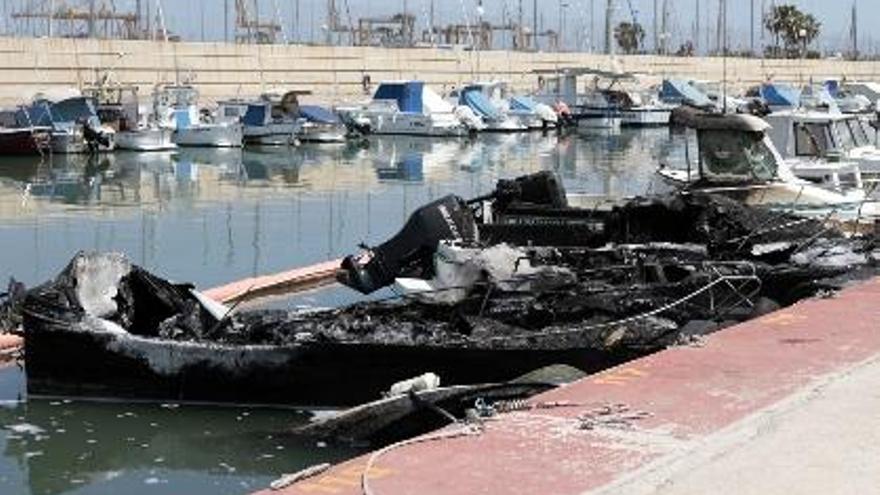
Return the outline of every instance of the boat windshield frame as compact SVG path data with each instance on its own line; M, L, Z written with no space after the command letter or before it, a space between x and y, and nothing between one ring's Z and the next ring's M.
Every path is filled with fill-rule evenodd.
M764 132L744 131L721 129L698 129L698 138L700 175L705 181L724 183L740 182L761 183L772 181L778 177L780 166L779 160Z
M795 155L799 157L811 157L824 158L835 152L846 153L854 149L873 145L863 121L857 117L848 117L840 119L811 122L794 122Z

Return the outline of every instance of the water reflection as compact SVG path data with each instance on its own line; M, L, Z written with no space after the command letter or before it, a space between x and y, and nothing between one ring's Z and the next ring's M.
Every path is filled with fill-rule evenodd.
M284 432L308 419L306 414L294 411L184 406L173 404L126 404L88 403L64 400L31 400L15 405L0 406L0 426L4 434L0 442L0 493L27 493L52 495L70 493L156 493L167 492L200 494L217 493L242 494L265 487L281 473L298 470L317 462L337 461L357 454L356 450L322 446L289 437Z
M449 192L472 197L491 189L497 179L545 169L558 170L570 191L616 196L643 194L649 186L660 155L680 159L680 145L670 141L668 129L646 131L562 136L534 134L489 135L467 140L433 140L417 138L376 138L352 144L309 145L288 149L186 149L171 153L120 153L96 156L52 156L44 160L10 159L0 160L0 223L5 241L20 248L0 262L0 278L13 274L31 284L47 279L78 249L121 250L148 268L204 286L338 256L349 252L360 242L374 243L393 233L415 207Z

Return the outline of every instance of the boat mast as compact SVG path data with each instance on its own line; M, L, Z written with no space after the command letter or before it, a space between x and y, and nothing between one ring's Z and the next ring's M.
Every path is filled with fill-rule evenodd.
M653 0L653 40L654 52L659 54L661 52L660 45L660 38L658 30L658 0Z
M858 32L857 1L855 0L853 2L851 16L851 26L852 56L854 60L858 60L859 56L858 41Z
M750 0L750 51L753 56L755 52L755 0Z
M533 0L533 22L532 37L534 44L534 48L537 52L539 48L539 39L538 34L539 30L538 25L538 0Z
M693 38L694 38L694 50L696 55L699 55L700 37L700 0L695 0L695 12L696 16L695 21L695 26Z
M668 26L668 17L669 13L668 6L668 0L663 0L661 16L661 31L660 35L661 47L661 53L665 56L668 52L668 41L670 36Z
M605 19L605 53L611 55L613 47L612 40L612 20L614 4L613 5L613 0L607 0Z

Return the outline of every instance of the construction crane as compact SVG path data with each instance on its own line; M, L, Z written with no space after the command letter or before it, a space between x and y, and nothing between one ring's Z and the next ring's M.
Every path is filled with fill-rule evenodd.
M140 1L136 12L119 12L112 0L29 0L23 3L20 9L12 13L11 17L16 24L16 31L21 34L45 35L57 37L139 39L147 38L147 32L140 27Z
M236 0L235 6L236 22L236 34L235 38L237 43L247 43L268 44L275 43L282 28L279 22L261 20L260 15L260 4L259 0Z

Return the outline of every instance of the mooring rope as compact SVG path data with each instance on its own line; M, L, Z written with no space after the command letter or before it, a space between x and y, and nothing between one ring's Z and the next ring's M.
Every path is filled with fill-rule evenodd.
M579 333L617 326L648 318L670 310L687 302L708 291L721 283L729 283L732 281L752 281L757 282L760 286L761 280L757 275L725 275L711 282L699 289L685 296L653 310L629 317L613 321L595 324L587 327L546 331L539 333L541 337ZM508 335L491 337L480 339L482 341L490 341L494 342L508 340L508 341L519 340L536 336L532 335L509 336Z

